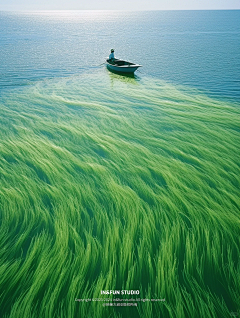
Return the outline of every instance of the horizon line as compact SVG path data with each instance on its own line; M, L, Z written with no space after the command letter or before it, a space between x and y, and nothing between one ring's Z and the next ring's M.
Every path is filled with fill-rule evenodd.
M235 8L221 9L217 8L209 9L149 9L140 9L136 10L132 9L127 10L113 9L14 9L1 9L0 7L0 12L38 12L61 11L112 11L129 12L154 11L240 11L240 8Z

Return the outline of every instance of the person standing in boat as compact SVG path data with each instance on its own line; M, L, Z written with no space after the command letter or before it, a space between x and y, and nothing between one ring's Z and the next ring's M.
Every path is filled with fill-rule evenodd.
M114 53L114 49L111 49L111 55L110 53L109 58L110 64L112 62L113 63L115 59Z

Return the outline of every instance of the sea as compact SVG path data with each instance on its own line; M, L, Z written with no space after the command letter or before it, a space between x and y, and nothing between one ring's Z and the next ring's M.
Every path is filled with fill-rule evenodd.
M60 78L69 76L95 73L104 78L109 76L102 65L109 54L111 48L115 48L115 57L125 59L143 65L140 73L136 73L138 80L145 76L156 78L173 84L196 88L213 97L227 98L240 102L239 76L240 72L239 10L220 11L142 11L136 12L114 11L47 11L25 12L0 12L0 19L0 75L0 87L2 91L7 87L16 87L33 84L45 79Z
M42 11L0 12L0 295L0 309L2 318L88 318L92 317L175 318L215 318L239 315L239 280L240 226L239 222L240 158L240 10L189 11ZM111 73L104 64L112 48L116 57L142 65L132 77ZM114 300L100 291L124 290L126 295L120 300ZM129 301L127 295L138 294Z

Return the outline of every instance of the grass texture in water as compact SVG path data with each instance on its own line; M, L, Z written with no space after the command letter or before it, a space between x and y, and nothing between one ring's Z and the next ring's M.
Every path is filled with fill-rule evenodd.
M240 275L239 250L240 246L239 215L240 133L239 106L209 98L195 90L175 87L155 79L147 78L138 79L121 77L110 73L97 71L93 74L44 81L3 93L0 104L0 207L1 211L0 254L1 318L25 318L156 317L173 318L228 317L231 312L239 313ZM103 307L103 302L76 302L75 299L110 297L101 295L101 290L123 290L140 290L139 298L166 299L161 302L138 302L138 307Z

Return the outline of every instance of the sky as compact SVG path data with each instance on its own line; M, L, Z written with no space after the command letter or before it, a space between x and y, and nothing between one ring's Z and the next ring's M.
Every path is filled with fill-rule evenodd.
M9 10L13 11L24 10L109 10L178 10L211 10L234 9L240 9L240 0L166 0L97 0L0 0L0 11Z

